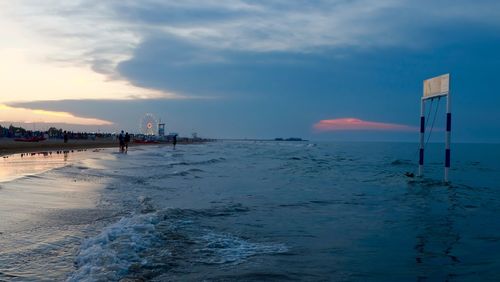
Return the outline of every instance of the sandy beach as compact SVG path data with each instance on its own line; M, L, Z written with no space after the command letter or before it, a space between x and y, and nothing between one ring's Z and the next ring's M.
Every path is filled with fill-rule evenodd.
M114 138L105 138L93 140L74 140L70 139L68 143L64 143L62 139L60 140L56 139L37 142L18 142L10 138L0 138L0 156L3 156L18 153L51 151L64 150L92 149L95 148L111 148L115 147L118 148L118 141ZM197 140L194 141L190 139L184 138L178 141L178 144L197 144L212 141L207 139ZM130 142L128 147L139 146L162 145L171 145L171 143L157 143L143 144Z
M101 148L118 147L118 142L113 138L107 138L92 140L69 140L68 143L64 143L62 139L60 140L48 140L37 142L18 142L13 139L9 138L0 138L0 156L12 154L16 153L45 151L64 150L80 149Z

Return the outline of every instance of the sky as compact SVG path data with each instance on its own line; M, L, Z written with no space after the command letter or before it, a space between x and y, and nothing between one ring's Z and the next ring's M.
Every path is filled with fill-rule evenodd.
M172 1L168 0L118 1L0 0L0 124L7 125L11 123L36 128L45 128L55 125L74 130L139 132L141 118L149 112L166 123L167 131L217 138L254 138L299 137L318 140L417 141L423 79L450 72L453 122L453 140L460 142L500 142L500 86L496 81L500 74L500 2L496 0L370 0L253 0ZM430 128L436 112L432 141L444 141L445 102L441 99L427 104Z

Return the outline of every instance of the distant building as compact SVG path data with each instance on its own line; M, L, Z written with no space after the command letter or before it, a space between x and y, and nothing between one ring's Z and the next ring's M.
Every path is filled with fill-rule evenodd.
M158 135L161 137L165 136L165 123L159 123L158 126Z
M293 137L289 137L291 138L275 138L274 141L308 141L301 138Z

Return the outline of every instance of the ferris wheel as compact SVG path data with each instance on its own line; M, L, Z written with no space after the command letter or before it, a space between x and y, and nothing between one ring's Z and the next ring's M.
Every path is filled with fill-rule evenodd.
M158 123L156 119L153 114L149 113L148 113L143 116L143 117L140 122L140 130L142 134L147 135L155 135L156 131L157 131Z

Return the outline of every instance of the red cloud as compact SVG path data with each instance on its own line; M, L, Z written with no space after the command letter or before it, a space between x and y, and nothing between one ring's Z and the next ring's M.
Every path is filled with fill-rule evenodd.
M368 130L391 131L410 131L415 130L415 128L405 125L378 122L366 121L360 119L354 118L340 118L334 119L322 120L313 125L314 129L320 132L330 131L353 130Z

